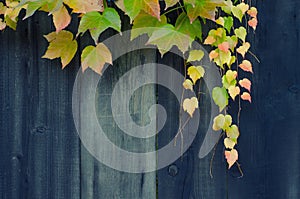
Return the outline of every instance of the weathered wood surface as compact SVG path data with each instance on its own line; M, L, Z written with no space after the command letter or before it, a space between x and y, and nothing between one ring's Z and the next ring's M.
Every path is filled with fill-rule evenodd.
M218 146L213 166L214 179L209 177L209 165L211 154L203 159L198 159L198 152L204 136L201 132L206 129L200 126L196 139L185 154L171 165L156 172L141 174L131 174L114 170L98 162L81 144L77 135L72 116L72 89L79 66L79 55L72 61L71 65L62 71L57 60L51 61L40 58L46 49L46 41L41 35L49 33L53 26L44 13L19 24L18 31L7 30L0 33L0 104L1 108L0 131L0 198L6 199L25 198L76 198L204 198L228 198L232 199L263 198L288 198L295 199L300 198L300 166L300 138L298 127L300 115L299 98L300 83L298 62L299 52L300 2L293 0L265 2L259 0L255 2L259 11L259 26L254 36L249 38L252 42L252 50L259 58L262 63L255 65L253 80L253 104L242 103L243 109L241 116L241 135L238 146L244 177L238 179L239 173L236 167L228 172L222 153L222 143ZM109 98L112 87L121 75L136 65L150 62L154 60L169 65L176 65L182 73L182 68L177 64L182 62L178 57L168 55L161 61L152 51L146 50L128 54L119 60L116 66L107 71L103 78L111 81L103 81L98 88L97 101L106 102L95 107L104 109L98 117L108 131L109 138L126 149L137 150L146 148L153 149L156 141L159 147L168 142L177 131L178 104L171 100L175 97L165 89L158 87L157 92L150 86L139 90L144 96L137 94L131 106L132 115L138 123L146 122L147 118L140 116L148 112L142 104L155 102L155 92L158 93L158 102L164 105L170 117L165 127L156 140L150 139L146 144L122 133L111 118L110 101L105 99ZM210 99L203 96L205 102ZM82 118L83 123L88 118ZM82 47L84 42L80 41Z

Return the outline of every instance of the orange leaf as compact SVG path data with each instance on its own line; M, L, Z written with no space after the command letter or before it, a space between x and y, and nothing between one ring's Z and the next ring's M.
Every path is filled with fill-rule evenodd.
M65 6L63 4L60 9L54 12L53 13L53 22L56 29L56 32L58 32L62 30L63 29L68 26L71 21L71 18Z
M241 96L241 100L242 99L246 101L249 101L251 103L252 102L251 97L251 96L248 92L244 92Z
M218 47L219 49L227 53L229 50L230 45L229 44L228 42L224 42L218 45Z
M258 13L256 8L255 7L251 7L250 10L246 11L248 12L246 13L252 17L256 18L257 17L257 13Z
M239 66L241 69L247 72L249 72L253 73L252 69L252 65L250 61L246 60L243 60L243 61Z
M225 153L225 157L229 166L228 168L229 170L238 159L238 153L236 149L233 149L229 151L226 150Z
M143 10L153 16L159 19L160 21L160 8L159 1L157 0L144 0L144 6Z
M214 50L212 50L209 54L210 61L218 57L219 55L219 53Z
M248 42L244 42L246 43L242 43L244 44L238 48L237 51L237 52L243 56L244 58L246 53L246 51L247 53L250 47L250 43Z
M248 21L248 25L254 29L255 31L256 28L258 23L257 18L252 18L252 19Z
M209 36L205 39L204 44L208 44L209 45L213 44L216 40L213 36Z
M240 86L246 89L250 92L251 90L251 81L249 79L245 78L239 81Z

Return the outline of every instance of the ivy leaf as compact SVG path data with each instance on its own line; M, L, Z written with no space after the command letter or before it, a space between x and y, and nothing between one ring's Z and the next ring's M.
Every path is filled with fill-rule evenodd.
M238 153L236 149L233 149L229 151L226 150L225 153L225 157L229 166L228 167L229 170L238 159Z
M165 4L166 4L165 10L170 7L174 6L175 5L180 1L178 0L165 0Z
M215 87L212 92L212 97L214 101L219 107L219 111L221 112L228 104L228 94L225 88Z
M230 96L234 101L235 99L235 97L240 94L240 88L235 86L231 86L228 88L228 92Z
M186 89L188 89L192 91L193 91L193 82L191 80L187 79L183 82L183 87Z
M140 35L147 33L149 37L153 34L154 29L148 28L149 27L161 27L167 24L167 20L166 16L163 15L162 14L160 22L157 18L142 11L134 20L133 22L133 26L131 32L131 41Z
M251 7L247 12L248 15L254 18L256 18L258 13L256 8L255 7Z
M185 111L191 116L189 117L193 117L194 110L195 111L198 107L198 101L196 97L192 97L191 99L187 98L183 101L183 107L184 111Z
M246 101L249 101L251 104L252 101L251 96L248 92L244 92L241 96L241 100L242 99Z
M204 42L204 44L212 45L212 44L216 42L216 40L213 36L209 35L208 35Z
M187 51L191 43L190 37L175 30L174 26L170 25L172 24L168 24L153 32L147 43L148 44L152 44L157 46L162 56L172 48L172 46L176 45L180 51L184 52L183 53Z
M76 40L73 39L73 35L72 33L68 31L63 30L59 32L58 33L54 32L44 36L47 40L49 43L49 45L46 52L43 56L42 58L46 58L51 59L59 58L61 59L62 67L63 68L71 61L75 54L78 46Z
M175 29L180 32L187 35L193 40L197 37L198 38L201 40L202 40L202 26L199 20L200 19L196 19L192 22L194 23L190 23L190 21L186 13L184 12L180 14L176 21L175 25Z
M189 56L187 60L187 62L198 61L200 61L204 56L204 52L201 50L193 50L189 51Z
M201 66L191 66L189 67L187 72L190 77L193 81L194 84L196 84L197 80L198 80L204 76L205 72L204 68Z
M255 31L258 23L257 18L252 18L252 19L248 21L248 25L254 29Z
M121 30L121 22L120 17L115 9L111 8L106 8L102 15L100 13L95 11L84 14L80 22L78 30L78 34L83 33L89 30L91 35L95 42L96 44L97 42L100 34L108 28L112 28L120 32Z
M245 78L241 80L240 79L239 84L240 86L246 89L250 92L251 90L251 81L249 79Z
M4 30L6 26L6 23L4 22L3 21L0 17L0 30Z
M242 11L243 15L248 11L249 7L249 5L244 3L244 2L241 3L236 6L236 7L240 9Z
M219 56L219 54L216 50L212 50L209 54L209 57L211 61Z
M55 26L56 30L56 32L58 32L60 31L69 25L71 21L71 17L68 12L65 6L60 6L62 7L58 10L52 13L53 17L53 22Z
M247 60L243 60L241 64L239 66L241 69L247 72L249 72L253 73L252 69L252 65L250 61Z
M238 48L237 49L236 51L244 57L245 57L245 55L248 51L250 47L250 43L248 42L244 42L246 43L242 43L244 44Z
M96 47L94 46L88 46L83 50L81 55L82 69L84 71L89 67L97 73L101 75L102 74L102 70L106 62L107 63L112 64L112 57L111 53L107 47L102 43L99 43Z
M228 42L224 42L220 44L219 43L218 47L220 50L226 53L230 52L229 51L229 47L230 47Z
M228 70L225 75L227 82L230 83L235 80L236 80L237 75L237 71Z
M230 127L226 129L226 133L227 137L231 138L232 139L237 139L239 136L240 135L239 130L237 126L238 125L234 125L230 126Z
M225 122L225 116L222 114L220 114L214 118L213 125L213 130L217 131L223 129Z
M245 42L246 37L247 33L245 28L243 27L239 27L239 28L234 30L235 35L244 42Z
M195 1L194 5L187 2L189 1L185 1L185 3L187 14L189 17L191 23L199 16L205 18L215 21L215 16L216 8L221 6L225 5L223 0L202 0L200 1Z
M243 12L239 7L233 6L232 5L231 10L233 15L241 22L242 22Z
M102 12L104 11L103 0L63 0L65 4L69 6L73 11L75 13L86 13L94 11L98 11Z
M233 149L236 144L236 142L235 142L231 139L229 138L225 138L224 141L224 146L229 149Z
M233 25L233 18L229 16L230 17L223 17L224 19L224 27L229 33Z

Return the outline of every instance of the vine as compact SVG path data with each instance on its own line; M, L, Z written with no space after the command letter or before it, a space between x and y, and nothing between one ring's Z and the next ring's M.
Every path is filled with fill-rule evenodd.
M184 54L188 54L185 65L186 73L183 88L193 90L195 85L205 74L205 68L200 65L192 65L196 61L200 61L204 55L203 50L190 50L191 45L194 40L202 41L211 48L209 59L219 67L222 78L222 86L213 88L212 97L219 110L220 114L215 116L212 128L216 131L221 131L225 148L224 154L230 169L236 163L239 169L237 145L239 134L239 120L241 108L241 100L251 102L251 80L243 76L242 70L246 73L253 73L252 64L246 56L247 52L258 60L250 50L251 45L247 40L247 35L250 26L254 32L258 23L257 16L257 9L251 6L251 0L234 1L228 0L169 0L159 3L159 0L120 0L116 1L90 0L6 0L5 3L0 3L0 31L8 27L16 30L19 14L22 9L27 10L24 19L32 16L37 11L47 12L51 16L56 30L44 36L49 43L43 58L53 59L60 58L63 69L67 66L76 54L78 47L77 38L88 31L95 44L87 46L83 49L81 56L82 71L90 68L97 73L101 74L103 66L107 63L112 64L111 50L98 40L100 35L109 27L121 33L121 19L114 4L128 16L132 25L131 41L144 33L149 36L148 44L156 45L162 56L175 45ZM192 118L194 111L198 108L199 100L195 97L183 99L181 106ZM75 37L70 31L64 30L72 21L70 13L75 13L80 20L77 33ZM234 124L232 117L227 111L229 100L239 105L237 124ZM208 26L207 20L214 24L206 36L202 34L202 26ZM169 14L174 12L178 13L175 23L170 23ZM155 27L158 29L147 29L147 27Z

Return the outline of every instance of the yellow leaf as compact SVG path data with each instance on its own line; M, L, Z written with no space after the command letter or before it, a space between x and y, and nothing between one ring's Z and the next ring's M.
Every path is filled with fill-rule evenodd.
M229 138L225 138L224 141L224 146L229 149L233 149L236 144L233 140Z
M53 22L55 26L56 30L56 32L58 32L62 30L63 29L68 26L71 21L71 17L68 12L65 6L60 6L62 7L58 10L52 13L53 17Z
M189 58L188 56L187 62L198 61L199 61L203 58L204 54L205 53L201 50L191 50L189 53Z
M70 7L73 11L75 13L85 13L93 11L98 11L102 12L104 11L103 0L64 0L64 3Z
M217 131L223 129L225 122L225 116L222 114L220 114L214 118L213 127L212 126L213 130Z
M194 111L198 108L198 101L196 97L192 97L191 99L187 98L183 101L183 110L187 112L190 116L190 117L194 117L193 116Z
M237 126L235 125L234 125L230 126L230 127L226 129L226 133L227 137L234 139L237 139L239 136L239 130Z
M236 79L237 75L237 71L228 70L225 75L227 82L230 83L234 80Z
M240 88L235 86L231 86L228 88L228 92L230 96L234 101L235 99L235 97L240 94Z
M219 17L215 22L220 25L224 26L224 24L225 22L223 17Z
M204 76L205 72L204 68L201 66L190 66L188 69L188 74L193 81L194 85L197 81L198 80Z
M209 45L213 44L216 40L213 36L210 35L205 39L204 44L208 44Z
M236 149L233 149L229 151L226 150L225 153L225 157L229 166L228 168L229 170L238 159L238 153Z
M249 8L249 5L244 3L244 2L241 3L236 6L237 7L241 10L244 15Z
M187 79L183 82L183 87L186 89L188 89L192 91L193 91L193 84L191 80Z
M242 43L244 44L238 48L237 51L237 52L243 56L244 58L245 56L245 55L248 51L250 47L250 43L248 42L244 42L246 43Z

